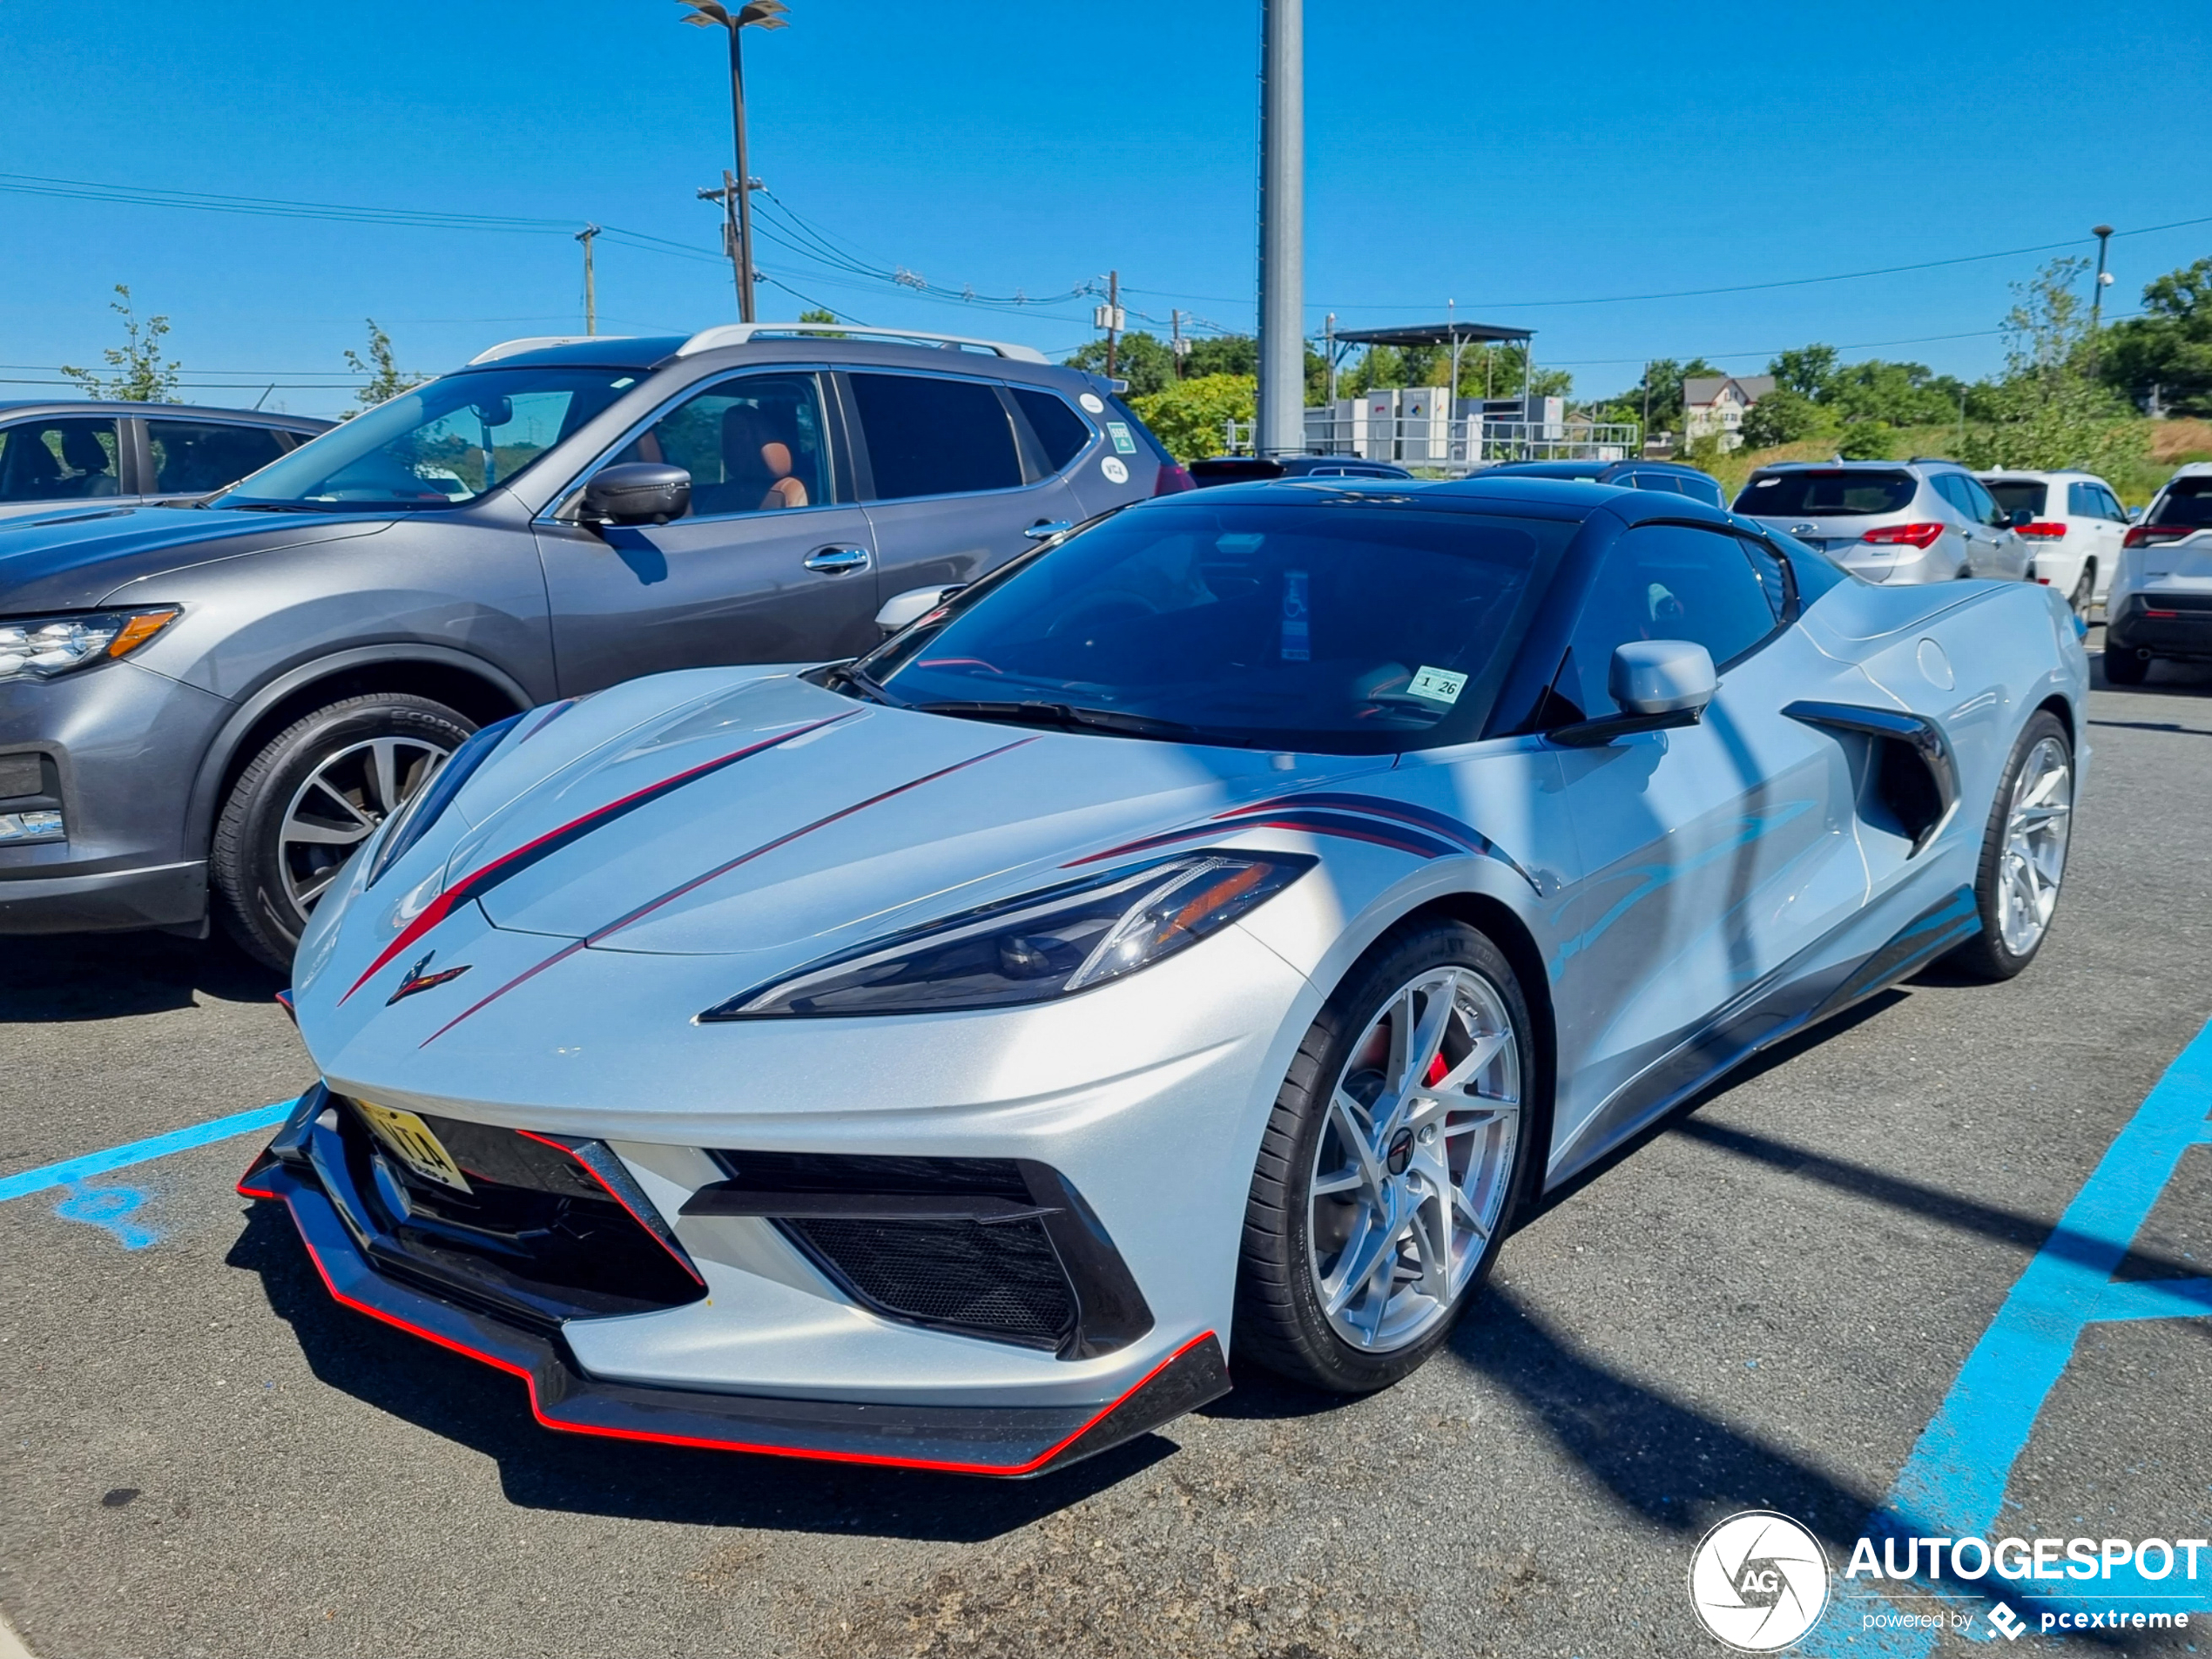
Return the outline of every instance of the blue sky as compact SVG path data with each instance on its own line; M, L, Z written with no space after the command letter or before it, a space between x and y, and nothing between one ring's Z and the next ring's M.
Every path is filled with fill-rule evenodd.
M1766 282L1974 255L2212 215L2201 145L2159 114L2205 107L2212 64L2172 5L1540 6L1308 0L1308 298L1346 327L1458 314L1536 327L1538 361L1572 366L1583 395L1634 384L1643 357L1705 354L1755 373L1772 350L1817 339L1970 375L1995 367L2006 291L2048 253L1750 293L1599 304L1529 304ZM111 283L173 320L172 351L198 382L336 380L369 314L387 325L407 367L442 370L496 339L581 327L581 253L567 232L590 219L710 254L599 243L602 330L680 333L734 314L711 208L691 195L728 164L720 35L681 27L668 0L550 0L535 6L390 0L345 8L123 3L98 11L0 0L10 94L0 104L0 172L254 197L559 221L544 233L498 233L264 218L0 192L0 378L31 381L114 342ZM1132 309L1249 328L1253 276L1258 0L1094 7L793 0L789 30L747 35L754 171L788 207L871 266L914 270L941 287L1043 298L1120 269ZM934 300L763 244L760 266L794 289L865 320L1008 337L1062 352L1090 337L1088 298L1008 310ZM2212 251L2210 224L2114 239L2112 310L2128 311L2145 280ZM295 386L271 404L334 413L346 393ZM198 401L253 402L259 383L193 389ZM768 287L762 314L791 315L802 302Z

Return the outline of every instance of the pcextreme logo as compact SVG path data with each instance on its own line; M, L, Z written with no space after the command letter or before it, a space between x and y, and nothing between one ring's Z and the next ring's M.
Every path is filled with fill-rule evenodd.
M1723 1643L1743 1651L1764 1652L1783 1649L1797 1641L1818 1622L1829 1598L1829 1568L1817 1540L1798 1522L1774 1512L1749 1511L1725 1519L1705 1534L1692 1557L1689 1584L1691 1604L1704 1629Z

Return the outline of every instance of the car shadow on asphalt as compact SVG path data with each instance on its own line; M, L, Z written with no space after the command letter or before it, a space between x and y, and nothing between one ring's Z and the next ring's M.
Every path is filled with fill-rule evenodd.
M0 953L0 1024L84 1022L190 1008L199 995L232 1002L266 1001L285 986L287 976L253 961L224 940L194 941L158 933L53 935L39 939L37 949L19 948Z
M682 1524L974 1543L1016 1530L1117 1484L1175 1453L1172 1425L1038 1480L1001 1480L624 1442L548 1431L532 1419L522 1382L339 1306L321 1286L287 1216L273 1204L255 1204L226 1264L260 1275L272 1311L291 1325L314 1375L328 1386L494 1461L507 1500L521 1507Z

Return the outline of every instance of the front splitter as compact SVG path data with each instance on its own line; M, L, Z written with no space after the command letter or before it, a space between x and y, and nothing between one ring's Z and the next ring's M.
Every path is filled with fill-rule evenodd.
M372 1265L337 1206L313 1177L264 1153L237 1184L240 1196L284 1203L328 1292L349 1308L523 1380L536 1420L551 1430L666 1445L1004 1478L1034 1477L1093 1455L1152 1430L1228 1392L1230 1380L1220 1342L1211 1330L1187 1340L1121 1396L1102 1406L961 1407L816 1400L657 1387L594 1379L578 1369L556 1336L541 1334L397 1280Z

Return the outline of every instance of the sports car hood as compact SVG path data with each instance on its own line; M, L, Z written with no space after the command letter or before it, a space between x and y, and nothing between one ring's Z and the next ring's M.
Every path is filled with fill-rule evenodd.
M89 505L0 521L0 605L14 614L93 606L125 583L219 558L339 537L368 534L387 527L389 520L356 515L270 513L222 509L160 508L99 508Z
M857 702L782 671L723 670L659 676L524 718L435 827L368 890L357 866L334 931L321 914L301 949L301 989L319 1003L360 986L381 1005L393 980L427 950L491 929L524 954L563 948L738 959L723 976L738 984L887 932L1063 880L1087 860L1248 802L1392 765L1391 757L1291 757L981 723Z

